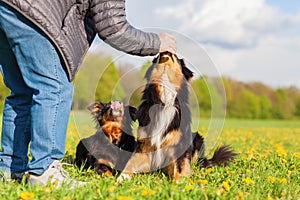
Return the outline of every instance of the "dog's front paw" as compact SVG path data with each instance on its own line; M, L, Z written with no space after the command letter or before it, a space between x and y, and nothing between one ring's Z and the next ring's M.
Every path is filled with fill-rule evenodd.
M124 173L120 174L121 175L117 178L117 182L119 183L122 182L126 180L131 180L131 176L129 174L125 174Z

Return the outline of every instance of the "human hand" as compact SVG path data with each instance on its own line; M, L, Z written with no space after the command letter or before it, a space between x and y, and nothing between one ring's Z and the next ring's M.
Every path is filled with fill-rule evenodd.
M176 52L176 39L173 35L166 33L163 33L159 34L159 36L161 43L159 52L165 52L167 51L175 54Z

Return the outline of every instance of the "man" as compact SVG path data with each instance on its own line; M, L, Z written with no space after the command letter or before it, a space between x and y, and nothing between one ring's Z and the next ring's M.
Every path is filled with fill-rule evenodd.
M125 7L125 0L45 0L41 1L19 0L0 0L0 65L6 86L11 90L11 94L6 98L3 115L0 163L1 177L6 180L23 177L24 172L29 172L29 182L33 184L40 184L45 185L50 178L52 183L75 182L66 176L59 160L64 157L67 126L72 101L73 89L72 81L78 69L96 34L103 40L115 48L130 54L141 56L153 55L165 51L176 52L176 42L174 37L165 33L158 35L154 33L146 33L131 26L126 20ZM28 162L27 152L29 143L32 160Z

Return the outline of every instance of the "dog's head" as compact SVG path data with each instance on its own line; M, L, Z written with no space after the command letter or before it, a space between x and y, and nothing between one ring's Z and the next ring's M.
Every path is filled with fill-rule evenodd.
M129 114L131 121L135 121L136 119L136 108L135 108L131 106L127 106L125 107L122 102L116 101L112 101L108 103L98 102L96 102L92 104L88 107L88 110L90 110L94 118L98 123L100 127L106 124L113 122L117 122L121 124L123 120L125 115Z
M190 80L193 76L193 72L189 69L187 67L183 59L178 58L177 55L174 54L169 52L161 52L157 57L153 59L152 63L154 64L156 69L158 69L162 67L162 66L167 67L168 70L169 68L168 75L168 76L172 76L175 74L172 74L173 73L175 73L177 76L181 76L183 75L186 80ZM171 73L169 72L172 71Z
M112 122L121 122L124 112L124 108L123 103L122 103L118 101L111 101L113 102L106 103L100 102L96 102L89 106L88 108L91 112L94 118L99 124L101 126L102 126L107 123Z
M193 76L193 72L187 68L183 59L179 59L175 54L168 52L163 52L158 55L153 61L153 63L146 73L146 77L148 86L154 86L162 103L167 104L173 102L177 94L181 88L183 83L190 80Z

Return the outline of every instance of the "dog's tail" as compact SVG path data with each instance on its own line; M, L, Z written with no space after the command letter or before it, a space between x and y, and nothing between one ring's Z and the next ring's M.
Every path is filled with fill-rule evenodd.
M207 157L201 158L199 159L200 167L205 168L212 167L217 165L220 166L224 166L228 165L228 163L234 159L238 154L233 151L230 145L223 145L217 149L214 153L213 157L210 159L205 158Z

